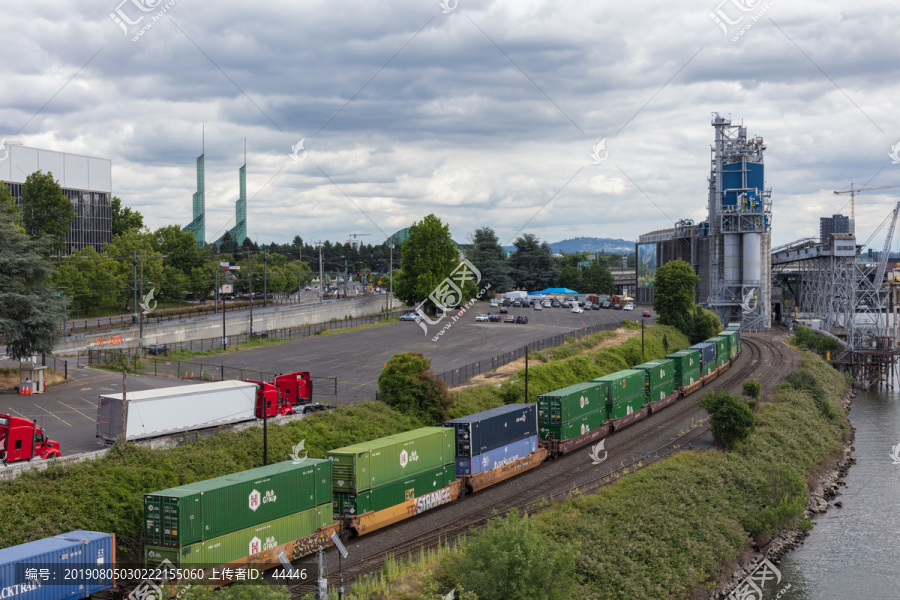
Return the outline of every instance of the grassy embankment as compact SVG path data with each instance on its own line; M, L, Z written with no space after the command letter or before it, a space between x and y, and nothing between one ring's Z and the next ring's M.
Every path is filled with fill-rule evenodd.
M804 351L801 368L781 383L773 401L758 407L756 432L730 452L685 452L645 468L592 495L573 498L527 519L515 518L500 519L462 544L459 550L431 553L423 563L400 570L394 561L390 571L357 587L347 598L430 599L456 586L456 597L468 600L512 597L545 598L611 598L683 600L692 597L704 597L721 576L729 574L737 557L755 540L763 546L773 534L785 527L809 528L812 524L783 509L789 504L806 506L806 485L813 485L820 468L840 452L849 428L839 403L847 385L844 378L816 355ZM799 484L799 496L776 506L770 501L772 485L781 485L791 475ZM551 564L554 577L542 576Z
M168 450L157 450L133 446L113 449L108 456L95 461L52 467L44 471L29 471L12 480L0 483L0 548L77 529L113 532L117 534L120 560L141 562L143 494L256 467L262 465L262 430L254 428L240 432L223 434ZM310 458L322 458L326 450L428 425L379 403L365 402L308 417L279 427L269 427L269 460L287 460L293 446L303 439ZM629 339L620 346L591 351L615 333L605 332L565 344L545 354L546 363L529 368L529 396L532 401L541 393L583 381L640 362L640 337ZM524 388L521 372L513 382L498 387L488 384L463 390L456 394L455 414L468 414L513 401L521 401ZM666 335L671 351L686 347L688 340L670 328L655 327L645 330L646 359L663 356L662 338ZM41 498L40 510L33 510L35 497Z
M0 392L5 392L12 393L20 384L20 371L18 367L0 367ZM48 367L44 372L44 381L45 387L64 381L65 381L65 374Z

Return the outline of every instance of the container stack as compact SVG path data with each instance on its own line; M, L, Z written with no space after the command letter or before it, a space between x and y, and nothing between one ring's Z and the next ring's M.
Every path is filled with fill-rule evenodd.
M592 382L607 386L606 406L607 410L607 418L611 420L625 417L643 408L645 401L645 375L643 371L635 370L625 370L595 379Z
M525 457L537 450L538 428L538 407L533 404L510 404L445 422L442 426L453 429L455 441L455 458L456 474L468 476L491 470Z
M717 366L716 361L716 343L701 342L692 346L688 349L699 351L701 368L701 375L706 376L714 372Z
M682 388L687 387L699 381L701 374L701 369L700 354L698 350L687 349L668 355L667 358L673 361L674 369L674 384L676 388Z
M717 366L723 366L729 359L729 349L728 344L729 340L726 338L721 336L717 336L706 340L705 343L714 343L716 346L716 360Z
M456 479L453 429L442 427L426 427L325 452L332 465L333 510L335 515L352 516L371 511L379 511L442 488Z
M540 439L546 441L554 440L563 441L578 437L602 426L607 421L605 384L591 383L578 384L539 396L537 403Z
M735 328L729 327L719 335L729 339L729 354L731 358L735 357L740 350L740 328Z
M652 403L663 399L673 394L675 390L674 377L674 362L669 359L658 359L635 366L634 370L644 371L645 377L645 398L647 402Z
M319 528L331 523L331 490L332 470L330 461L307 459L301 461L288 461L144 495L145 561L149 567L168 559L175 565L214 566L235 560L312 534Z

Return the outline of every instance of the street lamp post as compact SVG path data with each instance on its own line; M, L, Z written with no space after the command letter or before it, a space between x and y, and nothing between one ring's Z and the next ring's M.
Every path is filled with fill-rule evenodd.
M641 333L642 355L642 360L644 360L644 323L645 319L642 315L641 328Z

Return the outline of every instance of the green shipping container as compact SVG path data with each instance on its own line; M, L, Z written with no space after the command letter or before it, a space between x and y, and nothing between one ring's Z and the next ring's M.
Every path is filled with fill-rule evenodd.
M332 490L356 494L402 480L455 462L454 428L440 427L426 427L325 452L326 458L332 461Z
M607 415L609 419L617 419L631 414L636 411L641 409L645 405L646 399L645 393L642 393L632 398L621 401L617 403L607 403Z
M698 350L683 350L669 355L666 357L674 362L674 371L676 376L680 373L690 372L700 366L700 355Z
M663 399L671 395L675 392L675 384L673 380L659 385L647 391L647 401L652 403Z
M733 331L727 331L727 330L720 333L720 337L725 337L728 341L728 348L729 346L728 354L730 358L736 357L739 348L737 332Z
M456 479L455 464L450 464L433 471L424 473L356 495L343 492L334 492L334 514L350 516L361 514L370 511L378 511L401 504L407 500L417 498L441 489Z
M643 371L629 370L623 370L618 372L592 380L593 382L608 383L608 389L607 404L611 402L614 404L630 399L638 395L644 396L644 384L645 376Z
M717 366L716 363L711 362L702 366L701 369L702 376L706 376L714 372Z
M306 459L298 463L287 461L144 495L145 543L156 546L180 547L309 509L329 501L331 497L331 462L326 460Z
M577 437L602 426L606 421L607 412L604 407L593 412L579 417L564 423L555 425L545 424L539 424L539 439L544 440L549 440L553 439L563 441Z
M291 541L311 535L320 528L333 522L331 502L319 506L274 520L259 524L200 542L175 548L145 545L145 566L150 567L158 565L166 558L177 567L201 566L208 567L224 564Z
M540 424L558 425L594 412L605 406L606 394L606 384L590 382L575 385L539 396L537 401L538 407L538 419Z
M728 338L718 336L704 340L704 343L716 343L716 358L719 365L723 364L722 360L727 361L729 357L728 354Z
M664 383L669 383L673 381L674 377L674 362L669 359L660 359L649 361L632 368L638 370L645 372L645 386L648 390L654 388Z
M685 374L676 373L675 378L673 382L676 388L680 388L687 387L698 381L701 377L701 369L699 364L694 368Z

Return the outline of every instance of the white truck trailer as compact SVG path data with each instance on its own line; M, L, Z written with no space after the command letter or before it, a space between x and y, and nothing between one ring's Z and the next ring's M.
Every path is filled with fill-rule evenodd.
M96 437L106 444L113 444L125 431L125 442L256 419L257 383L227 380L218 382L140 391L127 392L123 403L123 394L108 394L99 396ZM124 417L125 427L121 424Z

